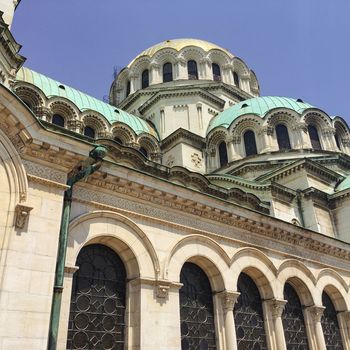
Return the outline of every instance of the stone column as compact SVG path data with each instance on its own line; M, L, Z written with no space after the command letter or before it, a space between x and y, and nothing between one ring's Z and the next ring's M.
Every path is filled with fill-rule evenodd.
M262 139L263 143L261 153L268 152L270 152L274 150L271 144L272 137L273 133L273 128L270 126L265 126L259 133L260 136L262 136Z
M131 94L138 90L138 76L135 74L131 74L129 75L130 83L130 94Z
M241 89L246 92L249 93L250 93L250 79L249 75L242 75L240 79L241 85Z
M211 63L210 59L206 58L204 58L200 61L201 69L201 73L200 79L211 80L213 80L212 70L211 67Z
M276 350L286 350L286 345L282 320L281 318L285 305L288 302L285 300L272 299L264 301L267 307L265 308L268 312L268 315L264 316L268 319L271 318L273 327L272 332L274 337L274 341Z
M332 151L337 151L338 149L335 139L335 132L336 132L335 128L331 127L330 127L326 129L325 129L319 137L325 142L323 142L324 146L324 149Z
M188 79L187 64L187 62L186 61L182 59L178 59L175 65L173 66L177 69L173 70L176 72L176 75L174 75L174 80L179 80Z
M46 107L42 106L40 106L35 108L34 112L38 117L44 121L51 122L52 120L52 113L50 109Z
M295 143L296 147L296 148L300 149L311 148L311 143L307 130L307 125L304 123L298 123L294 126L293 130L296 137Z
M316 305L307 307L304 311L306 315L307 324L309 328L309 335L313 339L310 339L313 344L313 350L326 350L325 340L324 337L321 322L321 318L323 314L325 307L321 306L314 306Z
M149 85L152 85L157 84L162 82L161 75L160 73L161 67L160 65L155 63L151 63L150 68L150 78Z
M237 350L237 345L235 325L233 312L234 306L240 294L239 292L224 291L220 293L222 299L222 303L224 314L224 330L226 346L225 349L228 350Z
M342 312L338 312L337 316L341 334L342 338L342 341L344 350L350 350L350 311L344 311Z
M68 120L67 125L68 129L74 132L78 133L82 133L83 129L83 124L80 120L72 119L70 120Z
M227 146L228 158L229 162L242 158L241 157L239 150L239 146L241 142L241 137L234 136L227 141Z

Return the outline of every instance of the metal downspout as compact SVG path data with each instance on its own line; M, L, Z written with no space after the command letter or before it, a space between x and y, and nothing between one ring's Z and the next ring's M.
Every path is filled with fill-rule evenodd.
M89 153L89 159L86 160L87 165L74 169L73 173L68 175L67 184L69 187L64 194L64 198L59 237L54 284L52 301L50 319L48 339L47 350L56 350L61 306L63 288L65 263L67 247L69 222L70 218L71 206L73 189L73 185L93 173L100 168L103 158L106 156L107 150L104 146L97 146Z

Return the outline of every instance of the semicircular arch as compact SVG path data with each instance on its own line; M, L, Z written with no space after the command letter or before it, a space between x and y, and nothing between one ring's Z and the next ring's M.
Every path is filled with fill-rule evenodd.
M143 277L157 279L160 271L160 265L159 260L153 245L145 233L140 229L138 225L128 218L118 213L110 211L94 211L79 216L70 223L69 230L67 256L66 260L68 264L74 265L79 252L85 244L100 243L109 246L117 252L125 263L129 279L139 277Z
M225 289L230 289L229 262L230 261L229 257L225 251L220 245L210 238L202 235L191 235L183 238L174 244L170 250L164 265L164 278L174 282L179 282L181 269L185 262L193 262L203 269L207 275L211 283L213 291L221 291Z

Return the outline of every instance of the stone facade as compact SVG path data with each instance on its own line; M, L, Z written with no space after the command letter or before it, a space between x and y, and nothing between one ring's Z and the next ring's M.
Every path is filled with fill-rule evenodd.
M207 131L213 121L218 122L225 112L237 113L237 106L244 101L251 109L259 93L256 77L252 72L239 76L244 81L237 88L231 70L239 72L247 65L223 49L189 40L185 46L175 48L166 42L138 56L116 79L111 88L112 102L131 113L136 107L147 112L136 117L134 127L118 120L111 122L97 111L79 109L74 101L63 100L59 95L49 97L36 85L18 76L11 86L0 85L0 350L47 349L51 307L64 197L69 187L66 182L79 170L92 162L89 153L97 142L108 150L99 170L74 185L70 215L57 349L83 349L186 349L186 343L191 337L186 335L182 299L186 283L182 276L184 266L190 263L200 268L209 280L213 343L209 348L205 335L197 336L195 349L248 349L237 314L244 290L240 279L243 275L252 280L258 290L258 305L261 310L262 326L259 332L265 336L267 349L282 350L292 345L285 314L289 304L285 288L287 284L294 288L299 300L308 348L314 350L325 349L335 343L350 350L350 234L348 224L350 184L349 129L342 117L331 118L324 112L310 106L298 112L288 107L271 108L262 116L249 112ZM72 300L79 290L77 275L86 268L78 262L85 248L94 245L108 247L120 258L126 272L122 339L111 343L102 339L106 334L113 338L118 330L101 332L96 324L99 314L86 327L79 328L78 316L86 317L86 309L73 315L75 305ZM167 55L174 57L174 81L162 84L161 65L168 61ZM291 149L281 149L276 126L281 123L288 128ZM199 63L198 80L187 80L186 61L197 59ZM257 147L256 154L247 155L246 130L255 131ZM222 82L211 78L212 62L221 64ZM135 125L151 118L150 133L136 131ZM141 73L145 68L150 68L149 87L142 88ZM103 299L89 300L87 307L105 304L113 298L106 294ZM317 127L320 149L312 141L310 125ZM85 126L95 127L95 136L83 134ZM54 115L65 117L63 126L54 123ZM127 87L127 79L131 79L129 96L123 100ZM226 160L223 165L222 142L226 145ZM330 298L333 309L325 302L325 295ZM235 92L238 100L226 101ZM169 118L162 132L162 118ZM333 315L333 329L326 328ZM115 314L113 310L104 315L104 319ZM92 298L88 291L81 294Z

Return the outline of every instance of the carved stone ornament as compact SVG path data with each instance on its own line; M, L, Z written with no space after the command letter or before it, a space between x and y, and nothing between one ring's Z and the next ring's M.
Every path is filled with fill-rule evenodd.
M307 306L306 310L309 310L311 316L315 323L316 322L320 322L321 320L321 318L324 312L325 308L324 306L314 306L316 305L308 307Z
M157 287L156 294L158 298L162 298L163 299L168 297L168 294L170 287L169 285L162 284L158 284Z
M18 204L16 207L15 212L16 213L15 218L15 227L20 229L24 228L28 220L30 211L34 208L22 204Z
M235 303L236 303L238 298L240 294L239 292L224 291L219 294L221 296L222 300L223 309L226 311L233 311Z
M191 156L191 160L195 167L200 168L202 164L202 157L197 153L193 153Z
M286 300L271 299L266 301L270 306L272 316L274 319L282 316L283 311L285 306L287 302Z

